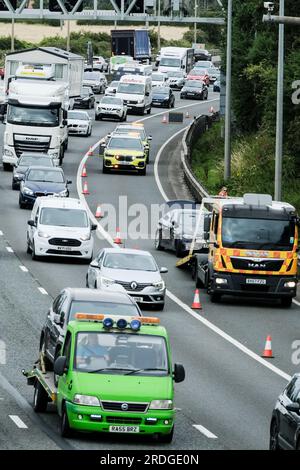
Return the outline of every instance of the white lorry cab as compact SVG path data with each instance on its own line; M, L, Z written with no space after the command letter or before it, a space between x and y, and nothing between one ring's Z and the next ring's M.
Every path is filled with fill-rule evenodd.
M15 164L22 153L27 151L45 153L52 157L57 162L61 165L68 142L67 113L69 100L67 92L66 84L53 81L35 80L18 79L11 82L9 90L6 124L4 135L4 145L2 158L4 170L8 170L10 166Z
M152 92L151 88L152 84L151 76L129 75L124 75L120 80L116 93L116 97L121 98L126 105L128 112L132 112L134 114L139 114L144 115L145 111L150 114L151 110L152 96Z
M165 73L172 71L183 71L184 73L188 73L192 67L194 58L193 49L186 48L182 47L165 47L162 51L160 57L160 61L158 69L158 72Z

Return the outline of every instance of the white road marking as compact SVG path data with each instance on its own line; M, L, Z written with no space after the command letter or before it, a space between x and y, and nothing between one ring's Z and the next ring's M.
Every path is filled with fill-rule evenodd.
M298 306L300 307L300 302L295 299L293 299L293 303L294 303Z
M24 265L20 265L19 268L24 272L28 272L28 270Z
M198 313L196 313L176 296L171 292L167 289L166 293L168 297L189 314L204 325L244 353L262 365L269 369L276 374L288 381L291 379L291 376L267 361L249 349L241 343L212 323Z
M3 233L0 229L0 236L3 236Z
M42 287L38 287L38 290L44 295L48 295L48 292Z
M14 252L12 248L8 246L7 245L6 249L8 252L13 253Z
M208 438L213 439L217 439L218 437L214 434L208 430L208 429L201 425L193 425L194 429L195 428L203 434Z
M27 425L23 422L19 416L15 415L9 415L9 418L15 423L18 428L23 429L28 429Z

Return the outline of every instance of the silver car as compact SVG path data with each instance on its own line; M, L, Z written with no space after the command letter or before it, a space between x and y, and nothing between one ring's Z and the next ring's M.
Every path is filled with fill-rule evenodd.
M119 284L136 302L142 306L152 306L159 310L163 310L165 301L165 283L161 277L161 273L168 273L167 267L159 269L152 255L146 251L130 249L103 248L90 264L86 278L86 286L92 288L108 289L115 284Z
M68 111L68 134L73 135L83 135L88 138L92 132L92 121L89 115L86 111L70 110L72 111Z

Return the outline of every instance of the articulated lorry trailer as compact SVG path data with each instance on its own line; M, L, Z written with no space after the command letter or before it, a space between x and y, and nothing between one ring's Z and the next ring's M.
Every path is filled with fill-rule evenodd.
M130 56L139 61L146 62L151 61L151 47L149 35L148 30L144 29L133 29L129 30L111 30L111 45L112 55L125 55Z
M7 107L6 128L4 134L4 142L2 159L4 170L7 170L16 163L23 152L42 152L50 155L61 164L68 145L67 112L72 106L73 98L81 94L84 59L80 56L55 48L38 48L30 50L7 54L6 61L5 88L7 95Z
M284 202L272 201L271 195L259 194L246 194L240 198L217 197L204 199L200 210L210 212L210 216L204 219L203 239L208 248L206 253L191 253L188 257L177 262L178 267L188 264L192 265L197 287L206 287L212 302L219 302L222 296L228 295L279 299L283 307L290 307L297 291L297 264L299 219L293 206Z

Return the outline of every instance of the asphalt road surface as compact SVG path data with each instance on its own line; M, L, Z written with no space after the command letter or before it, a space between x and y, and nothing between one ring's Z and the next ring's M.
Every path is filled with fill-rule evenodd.
M80 164L86 160L90 195L85 198L93 215L99 203L112 205L120 217L118 222L126 247L134 247L151 251L160 266L168 266L169 272L165 276L168 292L165 310L158 314L168 330L172 342L173 361L184 364L186 371L186 381L175 386L177 414L174 438L171 445L162 445L132 437L82 434L68 440L61 438L58 431L58 418L53 409L44 414L36 415L31 408L33 391L21 374L21 369L29 369L37 358L40 332L51 300L66 286L85 287L86 265L69 260L32 261L26 253L26 226L31 211L18 209L18 191L11 191L11 173L0 171L0 351L5 345L5 361L0 362L0 421L6 425L0 431L0 448L45 449L63 448L96 449L264 449L268 447L270 417L275 400L291 374L298 370L298 366L292 363L293 342L299 339L298 326L299 305L293 304L292 309L283 309L275 303L251 300L229 299L213 305L204 291L200 292L203 309L196 313L189 308L193 299L194 285L189 272L175 268L176 256L168 251L158 252L154 249L153 238L149 228L143 232L143 237L135 240L126 236L128 225L122 207L119 215L119 196L126 196L127 205L134 211L134 204L142 204L150 212L151 205L164 203L164 198L190 197L181 176L177 148L184 128L190 123L193 116L207 112L211 106L218 110L219 95L210 92L208 102L180 100L176 92L176 107L184 107L181 111L190 113L183 123L162 124L163 110L152 108L152 114L143 118L146 132L152 135L150 162L146 176L123 174L102 174L98 148L91 157L84 157L88 149L117 125L109 121L95 122L91 138L71 137L63 166L67 178L72 180L71 196L78 197L77 188L81 192ZM267 362L260 358L267 334L272 334L274 358ZM95 252L108 244L98 229L95 239ZM142 117L129 116L128 120L138 120ZM113 237L116 233L112 229L109 234Z

